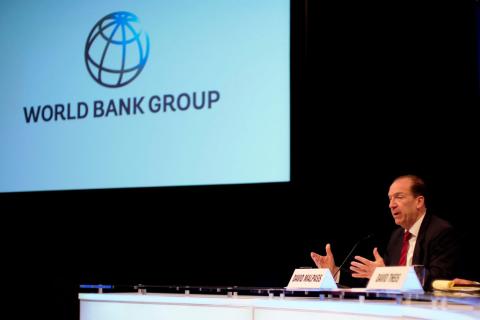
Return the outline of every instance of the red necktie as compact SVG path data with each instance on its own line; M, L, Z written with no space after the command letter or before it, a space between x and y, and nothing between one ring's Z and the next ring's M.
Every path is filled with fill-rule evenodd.
M408 249L409 249L409 241L411 237L411 233L408 231L407 230L404 234L400 258L398 265L400 266L404 266L406 265Z

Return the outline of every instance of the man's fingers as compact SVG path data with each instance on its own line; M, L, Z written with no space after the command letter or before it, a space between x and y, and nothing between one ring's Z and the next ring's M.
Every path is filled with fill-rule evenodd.
M352 261L351 264L351 266L358 267L356 268L366 269L367 267L366 265L355 261Z
M378 250L376 246L373 250L373 254L375 258L375 260L382 260L383 262L383 259L379 253L378 254Z
M325 256L320 255L314 252L311 252L311 257L319 268L331 268L334 263L334 260L330 244L327 244L325 248L326 252Z
M369 275L364 273L352 273L352 277L355 278L369 278Z
M331 256L333 255L332 253L330 244L327 244L326 247L326 252L327 256Z
M361 268L354 266L350 266L350 270L354 272L355 273L365 273L365 270Z
M351 266L350 269L352 272L351 276L355 278L369 278L370 276L370 275L369 271L364 269L353 266Z
M311 257L316 265L318 266L316 267L320 267L320 255L319 255L316 253L315 252L311 252Z
M324 256L322 256L314 252L311 252L311 257L318 268L324 268L326 264L326 257Z
M370 264L374 261L371 261L363 257L359 256L355 256L355 259L363 263L364 264Z

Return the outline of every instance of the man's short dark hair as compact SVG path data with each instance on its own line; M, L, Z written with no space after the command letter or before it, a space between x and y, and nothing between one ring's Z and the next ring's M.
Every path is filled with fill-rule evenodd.
M400 176L395 179L396 180L397 180L405 178L410 179L412 182L411 190L412 194L416 197L421 196L426 197L427 189L426 191L426 186L424 180L417 176L412 174L411 174Z

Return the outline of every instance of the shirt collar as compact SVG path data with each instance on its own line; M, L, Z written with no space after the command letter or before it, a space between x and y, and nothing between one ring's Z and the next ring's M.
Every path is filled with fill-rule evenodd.
M426 214L426 210L422 215L413 225L408 231L413 235L411 236L417 237L419 232L419 230Z

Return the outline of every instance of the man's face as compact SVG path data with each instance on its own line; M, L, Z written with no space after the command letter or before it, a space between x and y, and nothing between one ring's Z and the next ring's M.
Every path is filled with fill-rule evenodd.
M408 178L402 178L393 182L390 187L388 195L389 199L389 207L396 224L403 227L405 229L409 229L416 221L422 212L419 209L423 207L425 197L421 196L416 197L412 194L411 189L412 181Z

